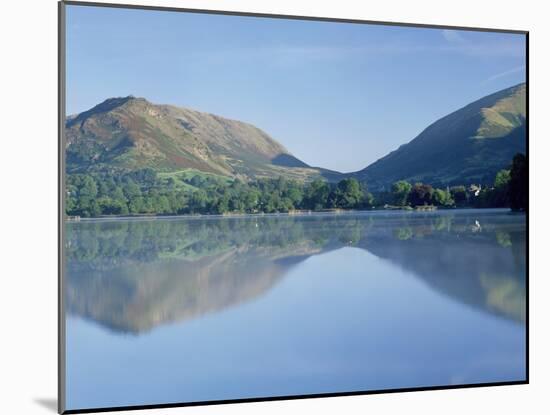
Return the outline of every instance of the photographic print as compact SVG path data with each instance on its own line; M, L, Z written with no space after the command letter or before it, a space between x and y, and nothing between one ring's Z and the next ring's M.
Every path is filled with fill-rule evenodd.
M527 134L527 32L454 28L338 20L91 5L69 2L61 4L61 136L62 224L60 407L61 412L394 391L527 382L527 237L528 183Z

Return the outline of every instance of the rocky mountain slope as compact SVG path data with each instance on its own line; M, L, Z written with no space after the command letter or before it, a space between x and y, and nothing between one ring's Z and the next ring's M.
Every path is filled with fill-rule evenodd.
M323 170L311 167L295 157L284 147L259 128L247 123L228 119L215 115L169 105L155 105L145 99L130 96L122 98L111 98L85 112L68 118L66 125L67 155L67 172L83 172L119 169L132 170L149 167L159 171L172 171L193 169L225 176L248 178L253 177L271 177L286 176L296 178L306 178L320 176Z

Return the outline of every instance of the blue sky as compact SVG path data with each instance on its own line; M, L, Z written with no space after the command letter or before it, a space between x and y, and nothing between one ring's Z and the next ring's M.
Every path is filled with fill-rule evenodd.
M293 154L309 164L346 172L359 170L412 139L432 122L482 96L525 81L525 35L405 27L273 19L94 7L67 6L67 114L73 114L86 110L110 97L132 95L144 97L155 103L183 106L249 122L264 130L281 143Z

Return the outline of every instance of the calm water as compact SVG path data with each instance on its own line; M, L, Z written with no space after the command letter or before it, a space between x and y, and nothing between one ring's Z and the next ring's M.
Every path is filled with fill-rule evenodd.
M496 209L430 213L378 212L363 214L288 217L202 218L67 223L67 334L67 409L212 400L518 380L525 379L525 217Z

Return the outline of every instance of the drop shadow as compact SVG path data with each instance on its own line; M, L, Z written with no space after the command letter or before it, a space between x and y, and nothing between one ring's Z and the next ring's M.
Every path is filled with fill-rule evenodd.
M39 405L53 412L57 413L57 408L58 410L57 403L57 399L53 398L35 398L34 401Z

